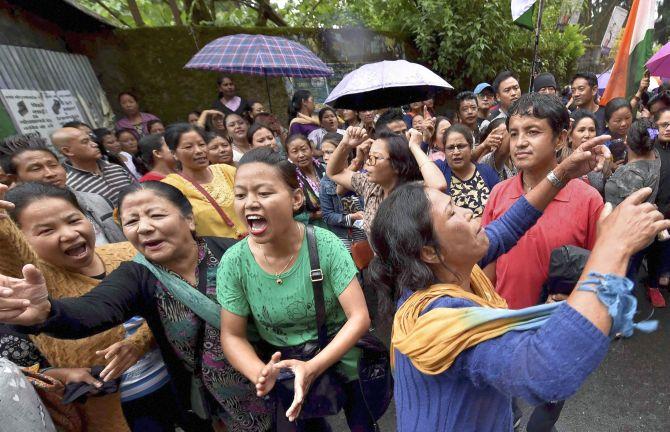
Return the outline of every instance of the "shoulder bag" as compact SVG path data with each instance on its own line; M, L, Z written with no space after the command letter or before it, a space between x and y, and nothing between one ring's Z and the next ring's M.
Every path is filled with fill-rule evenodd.
M393 380L391 376L389 350L372 334L366 333L355 346L362 349L358 365L359 379L367 410L375 422L382 416L390 403L393 385ZM281 351L282 359L293 359L308 361L319 353L329 342L326 321L326 314L323 287L324 274L320 266L314 227L306 224L306 232L310 261L310 275L314 296L318 339L298 346L290 347L272 347L271 352ZM336 370L336 363L314 381L305 397L299 418L303 419L318 418L337 414L344 405L346 398L344 388L347 379ZM275 385L274 392L282 406L287 408L291 405L294 395L294 376L290 373L281 373Z

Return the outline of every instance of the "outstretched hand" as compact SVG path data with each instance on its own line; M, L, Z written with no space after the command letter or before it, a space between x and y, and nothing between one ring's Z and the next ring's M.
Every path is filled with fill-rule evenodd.
M611 152L604 144L612 138L608 135L602 135L591 139L581 144L571 155L561 162L559 166L563 171L565 181L577 178L587 174L592 171L601 171L605 165L606 161L611 160Z
M14 278L0 274L0 322L8 324L23 325L34 325L45 321L49 313L51 307L48 297L48 292L44 278L39 270L32 263L24 266L22 270L23 278Z

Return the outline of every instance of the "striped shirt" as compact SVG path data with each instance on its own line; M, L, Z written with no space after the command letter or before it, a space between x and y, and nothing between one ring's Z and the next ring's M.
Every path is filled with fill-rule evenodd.
M99 159L98 164L102 174L96 174L73 167L69 162L64 163L68 172L66 184L71 189L77 191L94 193L100 195L110 201L115 206L117 205L118 195L122 188L131 184L135 181L122 167Z
M132 366L122 375L120 389L121 402L126 402L143 397L154 392L169 382L170 378L168 371L158 348L154 348L143 356L137 363ZM123 324L126 331L126 338L130 337L146 321L137 315Z

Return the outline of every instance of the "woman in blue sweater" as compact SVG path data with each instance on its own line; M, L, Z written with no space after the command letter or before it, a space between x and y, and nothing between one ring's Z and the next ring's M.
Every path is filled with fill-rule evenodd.
M514 311L507 310L504 300L498 296L480 268L511 248L522 234L532 226L561 187L547 178L521 198L499 219L483 229L471 211L457 207L449 196L418 184L407 184L394 191L381 205L372 226L371 241L376 254L370 269L379 287L388 291L387 302L394 300L398 309L394 317L392 345L395 371L395 395L398 431L415 431L513 431L511 397L521 397L534 404L551 400L563 400L574 393L605 356L609 342L607 335L632 333L631 318L635 310L635 298L629 295L632 283L623 277L630 255L644 246L658 231L670 225L650 204L641 204L651 190L645 188L629 198L601 223L601 232L579 284L567 301ZM596 152L592 147L605 141L595 137L553 170L557 177L565 179L577 178L595 165L594 153L609 153L600 146ZM611 212L609 204L603 214Z

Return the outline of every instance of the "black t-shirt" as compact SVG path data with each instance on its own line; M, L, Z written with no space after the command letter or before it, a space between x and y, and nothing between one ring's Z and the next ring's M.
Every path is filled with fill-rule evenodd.
M656 148L660 156L661 162L660 175L659 188L656 200L656 203L660 211L664 214L666 218L670 218L670 143L665 145L658 143Z
M605 133L606 129L605 110L603 107L600 107L593 113L596 118L596 127L597 135L599 136Z

